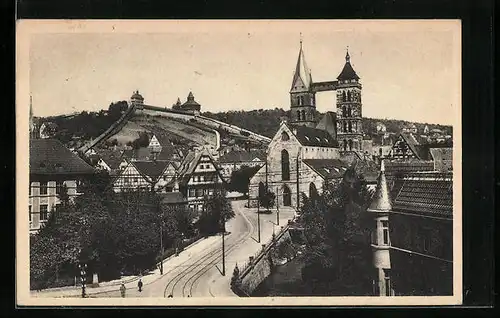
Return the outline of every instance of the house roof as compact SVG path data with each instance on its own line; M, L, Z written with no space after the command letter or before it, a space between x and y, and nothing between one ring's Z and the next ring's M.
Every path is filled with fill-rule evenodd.
M338 147L338 142L325 130L299 125L295 125L287 124L290 129L302 146L325 147L329 147L331 148Z
M359 77L354 70L350 62L350 57L348 52L347 51L346 58L346 62L341 72L337 78L339 80L349 80L353 79L357 80L360 78Z
M45 122L41 125L44 126L46 127L44 128L48 128L53 130L58 128L58 125L56 123L52 122Z
M108 149L95 149L96 151L96 156L104 161L111 169L115 169L119 167L120 164L123 160L123 156L120 150Z
M161 201L162 204L180 204L185 203L188 201L187 200L183 195L181 192L169 192L165 193L160 193Z
M344 174L348 167L347 163L341 160L337 159L303 159L303 162L306 164L322 177L324 179L333 179L342 178Z
M232 150L219 158L219 162L222 163L232 163L247 162L252 161L257 158L261 160L265 160L265 152L261 150L252 150L248 151L238 150Z
M131 163L134 165L141 175L146 176L153 180L157 180L159 178L170 162L170 161L157 160L155 161L132 161Z
M426 141L418 136L415 135L410 133L405 133L403 132L400 134L417 158L421 160L428 160L432 159L430 157L429 146Z
M439 177L433 178L419 178L414 176L408 177L402 180L402 185L398 192L393 204L393 211L400 212L450 218L453 218L453 183L451 174L443 174Z
M326 113L317 125L315 129L320 129L326 131L335 139L336 139L336 113L334 112L326 112Z
M399 174L406 174L418 172L428 172L434 170L434 163L431 161L421 161L417 160L411 161L392 161L384 160L385 164L385 168L386 174L390 175Z
M29 144L30 148L29 158L30 174L90 174L94 173L94 169L82 159L68 149L59 141L55 139L32 139Z

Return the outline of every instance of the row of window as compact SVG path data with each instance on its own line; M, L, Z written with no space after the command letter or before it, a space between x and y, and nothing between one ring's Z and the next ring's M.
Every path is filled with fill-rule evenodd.
M40 215L39 219L40 221L44 221L48 220L48 205L46 204L41 204L40 207L39 215ZM31 223L32 219L32 214L34 214L37 212L33 213L32 211L32 207L30 204L29 209L29 220Z
M297 97L298 105L301 106L305 104L305 96L299 96ZM309 96L311 97L311 105L314 105L315 103L315 96L313 95Z
M202 170L205 169L211 169L211 165L209 164L200 164L199 163L198 168Z
M210 189L204 188L206 189L197 188L199 189L189 189L188 193L189 197L201 197L207 195L213 195L214 191L214 189Z
M44 181L46 182L40 182L39 188L40 192L39 194L42 195L47 195L48 193L48 182ZM56 190L56 194L60 194L62 187L63 189L64 182L61 182L57 181L56 184L55 188ZM29 189L29 195L33 194L32 193L32 188L34 188L34 186L30 186Z
M193 182L212 182L216 181L216 176L212 175L207 176L201 175L194 175L192 178Z
M350 90L348 91L343 91L341 97L343 102L360 101L361 97L361 94L354 91L350 91Z

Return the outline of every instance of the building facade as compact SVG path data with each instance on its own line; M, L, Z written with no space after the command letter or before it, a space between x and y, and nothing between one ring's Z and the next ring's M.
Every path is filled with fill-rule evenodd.
M29 160L30 164L29 189L29 226L31 234L36 234L44 223L46 223L52 210L61 202L59 197L62 193L63 189L67 189L67 194L71 200L78 195L78 186L81 182L94 174L95 170L83 160L68 149L57 140L53 139L34 139L30 141L30 156Z
M265 152L260 150L252 150L248 151L238 150L233 150L229 152L224 154L220 157L218 161L221 169L221 173L224 179L227 183L231 178L232 173L240 169L244 166L249 167L261 167L264 165L266 157L265 156Z

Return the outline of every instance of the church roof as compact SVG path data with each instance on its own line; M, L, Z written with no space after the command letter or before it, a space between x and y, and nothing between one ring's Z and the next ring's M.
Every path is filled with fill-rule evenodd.
M354 70L350 62L350 57L348 52L347 51L346 58L346 62L341 72L337 78L339 80L350 80L352 79L359 80L359 77Z
M55 139L31 139L29 143L29 162L30 174L92 174L95 170L77 155L72 152L59 141Z
M300 44L299 56L298 57L296 67L293 78L291 90L302 89L309 90L312 83L312 79L311 72L307 65L305 58L304 53L302 46L302 40Z
M342 178L344 174L348 167L347 163L341 160L337 159L303 159L303 162L311 168L317 173L324 179L335 179Z
M392 210L392 205L389 193L389 189L387 181L385 175L385 170L384 161L382 161L381 166L380 172L375 192L371 203L367 211L374 212L388 212Z
M327 112L320 121L315 128L327 131L335 140L336 138L336 113L334 112Z
M325 130L299 125L294 125L288 124L288 126L302 146L325 147L329 147L331 148L338 147L338 141L334 138Z
M264 162L265 158L265 152L261 150L252 150L248 151L238 150L234 150L225 154L219 158L219 162L222 163L236 163L247 162L252 161L257 158Z

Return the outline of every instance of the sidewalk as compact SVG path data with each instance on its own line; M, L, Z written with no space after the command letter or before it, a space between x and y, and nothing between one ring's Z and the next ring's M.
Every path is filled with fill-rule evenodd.
M137 288L137 283L140 277L141 278L144 286L152 283L161 277L159 266L154 270L142 276L125 276L120 279L101 283L99 283L99 287L91 287L87 284L86 293L88 295L105 293L118 290L122 282L124 283L127 289L133 288ZM213 237L206 238L203 238L186 247L178 256L173 255L163 260L163 273L166 274L171 266L173 267L189 258L193 254L205 249L208 245L212 243ZM31 297L45 297L49 298L72 297L81 297L81 285L75 286L71 286L47 289L40 291L31 291Z

